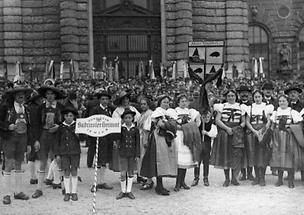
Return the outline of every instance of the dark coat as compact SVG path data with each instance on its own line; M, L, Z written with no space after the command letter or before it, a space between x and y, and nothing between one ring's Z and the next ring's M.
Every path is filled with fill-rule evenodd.
M270 100L266 100L265 97L262 101L266 103L267 105L272 104L274 107L274 109L277 109L278 105L278 101L274 98L272 96Z
M4 139L8 139L12 134L14 132L9 130L9 126L11 123L8 119L9 117L14 116L15 113L16 115L15 109L13 104L9 104L3 103L0 107L0 136ZM29 139L30 123L30 114L28 109L25 105L25 113L27 120L27 135ZM12 114L11 115L11 116L8 115ZM29 145L29 140L28 143Z
M57 131L57 140L54 149L54 153L57 155L65 155L80 154L81 152L80 146L80 142L78 137L75 133L75 129L76 123L72 124L74 125L69 126L62 124L59 127Z
M304 104L302 103L298 100L296 103L292 103L291 101L290 106L290 107L295 110L299 112L302 112L300 111L304 108Z
M139 129L136 127L132 127L128 132L128 129L126 127L122 126L121 133L121 137L119 143L119 153L121 157L140 157L140 138Z

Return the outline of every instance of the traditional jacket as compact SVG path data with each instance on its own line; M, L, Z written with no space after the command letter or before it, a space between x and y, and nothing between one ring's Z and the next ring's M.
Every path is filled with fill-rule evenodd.
M134 124L128 129L125 124L123 124L121 130L121 137L119 143L119 152L121 157L140 157L140 139L139 130Z
M57 143L54 148L54 151L56 155L63 155L80 154L81 152L80 146L80 142L78 137L75 133L75 129L76 123L74 122L70 125L69 125L64 122L59 127L57 131Z
M24 105L24 113L20 114L17 113L15 109L14 104L2 104L0 108L0 135L3 139L7 139L11 136L13 132L17 132L15 131L10 131L9 129L9 125L11 124L15 124L20 120L24 121L26 124L25 132L29 138L30 122L29 111Z

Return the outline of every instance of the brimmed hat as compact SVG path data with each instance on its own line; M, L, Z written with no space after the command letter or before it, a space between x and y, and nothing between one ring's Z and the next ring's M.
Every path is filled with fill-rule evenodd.
M137 113L133 111L128 108L127 109L126 108L121 116L121 118L124 118L125 115L129 114L133 115L133 118L136 114Z
M292 86L290 87L283 92L286 94L288 94L292 91L297 91L298 93L302 93L302 89L297 86Z
M14 86L14 88L12 89L7 90L4 95L4 97L8 98L8 99L13 97L16 94L20 92L24 92L26 97L29 97L33 90L31 88L24 86Z
M58 99L62 99L66 97L66 95L59 89L55 87L51 86L43 85L45 86L43 86L38 89L38 93L43 97L45 97L45 95L46 91L50 90L50 91L54 92L54 93L56 96L56 100Z
M252 90L249 86L243 85L241 85L238 89L237 87L237 92L247 92L251 93L252 91Z
M102 92L98 92L94 95L99 99L103 96L105 96L109 98L110 99L111 99L111 95L106 91L100 91Z
M266 89L273 90L274 88L273 84L271 83L273 82L267 82L263 84L262 89L262 90Z
M71 112L71 114L72 112L74 116L77 116L78 115L78 111L74 108L70 107L66 107L61 111L62 115L64 115Z
M128 97L130 100L130 93L125 92L127 91L122 91L119 95L114 101L114 103L113 101L114 105L119 105L123 102L121 101L126 97Z

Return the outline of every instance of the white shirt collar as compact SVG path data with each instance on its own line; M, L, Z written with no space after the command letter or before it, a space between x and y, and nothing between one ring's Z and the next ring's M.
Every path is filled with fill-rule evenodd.
M122 125L122 127L124 127L128 129L128 132L131 128L135 127L135 124L133 122L132 125L129 127L128 128L124 122Z
M67 124L64 120L63 125L71 127L69 126L72 126L75 122L74 120L71 124Z

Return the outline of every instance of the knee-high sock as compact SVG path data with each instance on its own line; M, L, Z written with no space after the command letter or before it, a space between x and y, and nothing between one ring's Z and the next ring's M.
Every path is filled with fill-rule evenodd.
M37 179L36 170L35 166L35 162L31 161L28 162L28 163L30 175L30 179Z
M4 172L3 175L3 190L2 190L4 195L11 195L11 173L9 172Z
M229 174L230 170L228 169L224 169L225 179L225 180L229 180L230 179Z
M70 177L64 177L64 182L65 192L66 194L70 194L71 193L70 186L70 181L71 183Z
M126 193L126 180L121 181L123 180L121 180L120 184L121 182L121 192Z
M55 160L53 160L50 165L48 171L48 173L46 178L50 180L54 179L53 178L53 172L54 172L53 168L54 170Z
M15 173L15 185L14 190L15 194L17 194L23 191L21 189L22 185L22 178L23 172L20 170L16 170Z
M54 179L53 183L55 184L59 184L61 183L60 176L61 176L59 167L57 163L55 162L53 166L53 173Z
M102 168L98 169L97 182L97 184L100 184L105 183L104 179L105 175L106 167L100 167Z
M38 181L37 188L38 190L42 190L42 186L45 176L45 172L43 171L38 171L37 173L38 177Z
M74 178L74 175L71 179L72 185L72 192L70 193L77 193L77 189L78 179L76 175Z
M127 177L127 188L126 192L129 193L131 192L132 188L133 181L133 177Z

